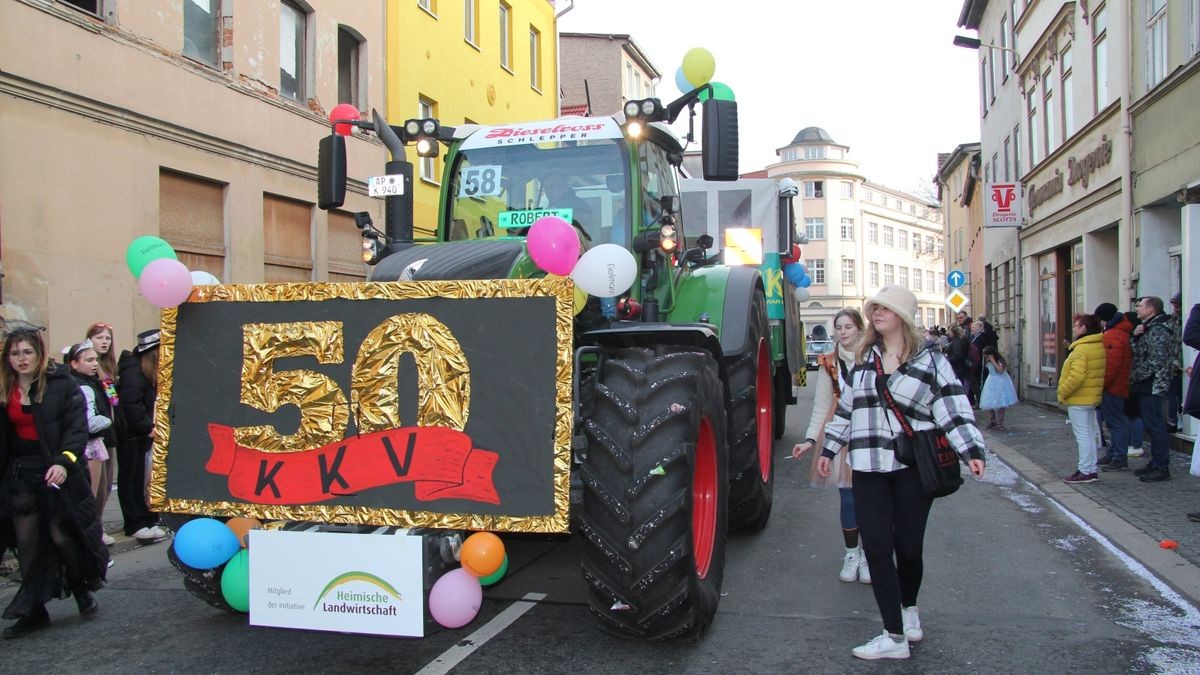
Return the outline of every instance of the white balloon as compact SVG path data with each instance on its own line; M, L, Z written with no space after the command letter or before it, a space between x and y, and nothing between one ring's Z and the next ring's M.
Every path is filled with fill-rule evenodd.
M195 286L204 285L216 285L221 283L219 279L209 272L200 270L194 270L190 272L193 285Z
M637 277L637 263L632 253L619 245L607 243L598 245L589 250L578 260L571 274L576 284L586 293L599 297L614 297L628 290Z
M810 296L809 288L798 287L794 289L794 296L796 300L802 302L808 300Z

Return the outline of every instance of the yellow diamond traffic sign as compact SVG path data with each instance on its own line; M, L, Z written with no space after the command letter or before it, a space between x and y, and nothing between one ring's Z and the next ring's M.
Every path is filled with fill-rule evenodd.
M945 300L946 304L955 312L961 311L969 302L969 298L958 289L953 289L947 296Z

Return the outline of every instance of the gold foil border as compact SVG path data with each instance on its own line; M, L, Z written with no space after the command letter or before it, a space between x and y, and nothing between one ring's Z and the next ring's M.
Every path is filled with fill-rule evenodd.
M170 430L168 413L173 387L174 348L178 309L169 308L162 311L158 394L155 406L151 477L148 492L152 510L218 516L242 516L262 519L390 526L538 533L563 533L569 530L569 486L571 462L574 284L567 278L450 281L270 284L197 286L188 302L260 302L382 299L555 297L556 347L556 420L554 434L553 514L546 516L515 516L443 513L368 507L307 505L303 506L283 506L224 501L170 499L166 493L167 472L166 459Z

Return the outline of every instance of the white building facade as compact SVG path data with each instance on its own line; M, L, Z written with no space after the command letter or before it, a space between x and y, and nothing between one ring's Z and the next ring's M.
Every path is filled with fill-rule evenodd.
M859 309L881 286L894 283L911 287L919 301L918 325L944 325L946 319L942 229L939 206L925 199L868 181L854 161L848 158L850 147L835 142L824 129L810 126L800 131L789 145L776 151L781 161L766 168L768 178L791 178L799 187L797 218L810 242L803 246L802 259L813 282L808 300L801 305L807 328L823 325L831 334L833 316L844 307Z

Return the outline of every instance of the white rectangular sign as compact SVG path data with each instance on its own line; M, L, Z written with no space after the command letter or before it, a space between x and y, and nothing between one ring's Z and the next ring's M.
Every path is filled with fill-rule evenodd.
M424 628L424 599L422 583L422 549L420 537L408 535L379 535L253 530L250 534L250 621L251 625L398 636L422 637Z
M1023 210L1023 186L1019 183L987 183L985 187L984 195L985 201L985 214L984 227L1021 227Z
M380 197L404 195L404 178L400 175L385 175L383 176L374 176L368 178L368 192L370 197Z

